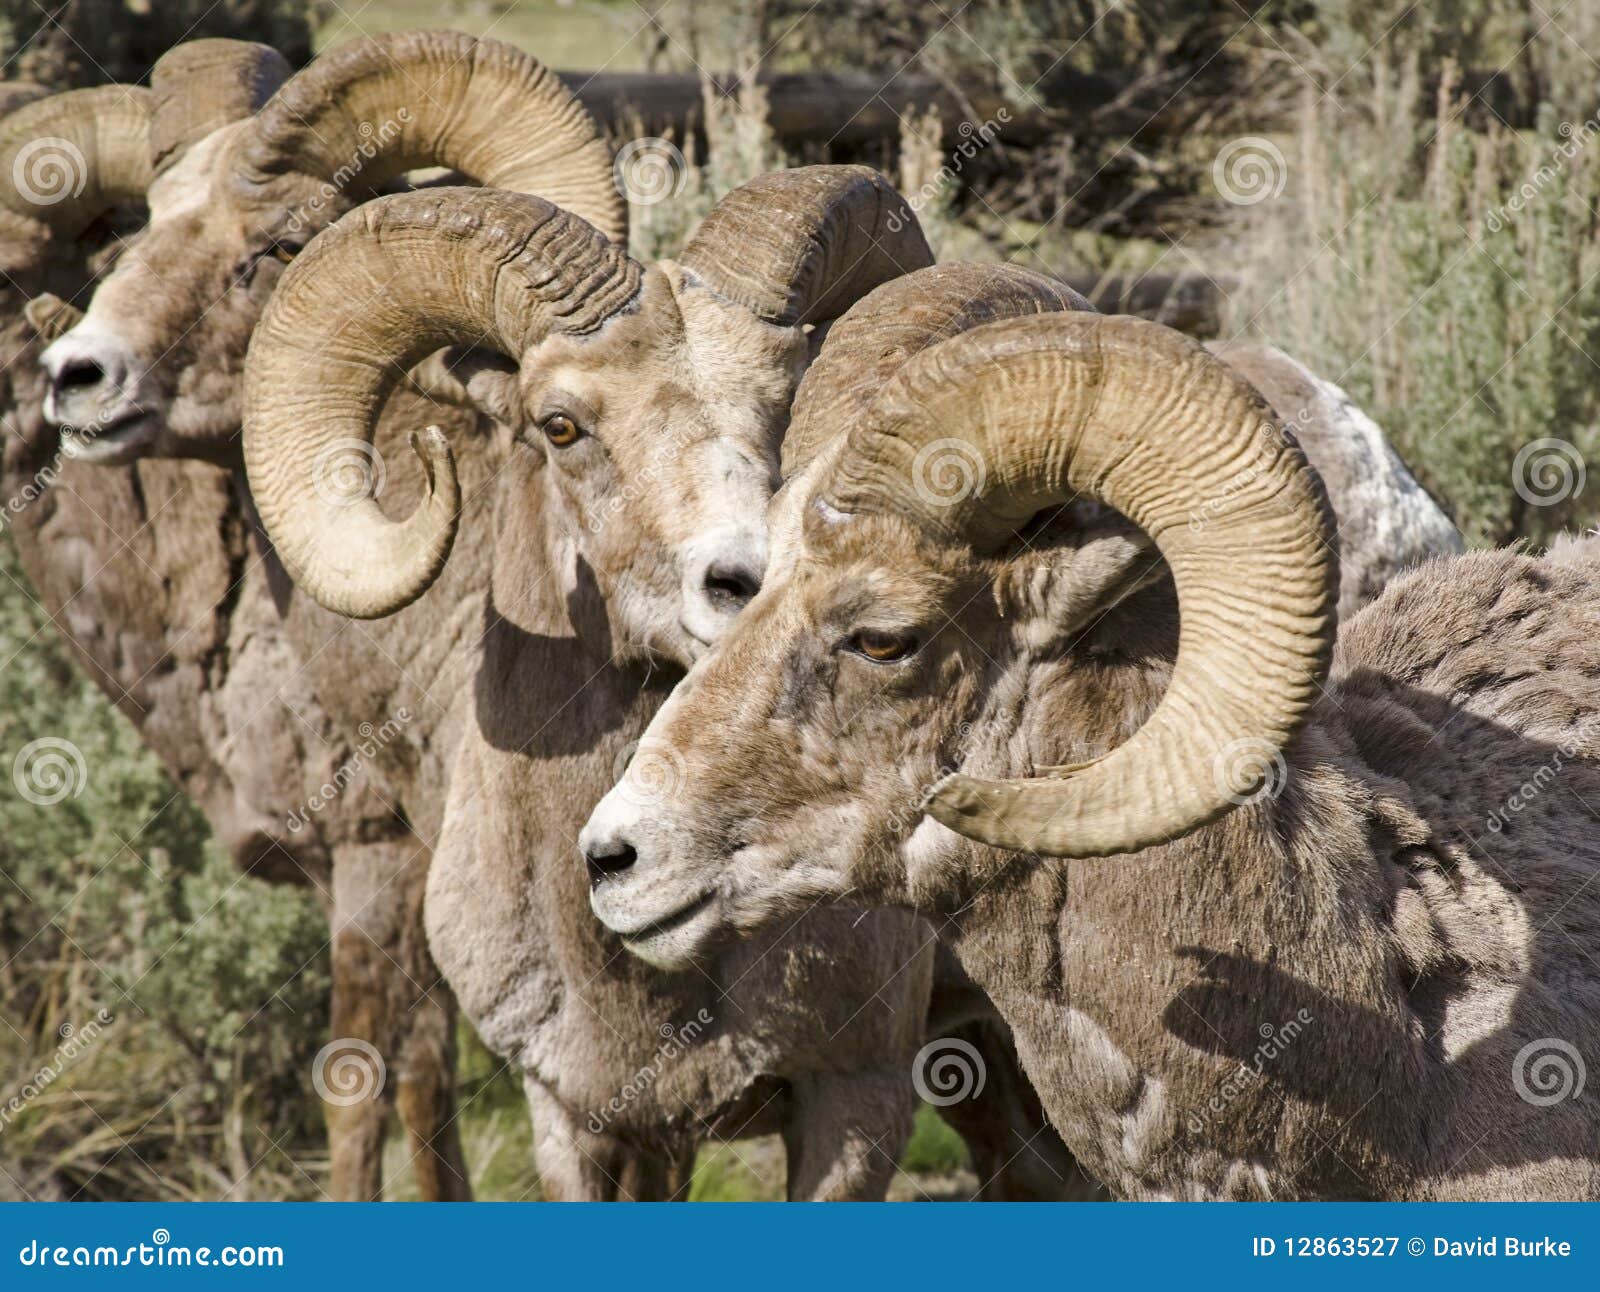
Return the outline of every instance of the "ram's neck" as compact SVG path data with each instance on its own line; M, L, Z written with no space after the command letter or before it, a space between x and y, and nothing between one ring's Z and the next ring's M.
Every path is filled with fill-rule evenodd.
M1364 782L1329 761L1343 752L1335 715L1332 731L1313 727L1291 748L1289 784L1276 800L1248 806L1179 842L1126 857L1075 861L1015 857L1005 864L974 858L988 877L943 929L970 974L984 987L1016 1034L1020 1054L1055 1124L1086 1166L1124 1197L1365 1196L1405 1192L1418 1164L1401 1160L1415 1141L1427 1068L1405 988L1407 970L1393 934L1393 876L1370 862L1373 844L1382 852L1390 815Z

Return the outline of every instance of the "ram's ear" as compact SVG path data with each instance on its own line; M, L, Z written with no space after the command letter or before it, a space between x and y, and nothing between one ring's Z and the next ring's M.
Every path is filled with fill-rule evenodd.
M1024 649L1048 650L1062 645L1137 591L1164 576L1167 567L1149 537L1122 516L1091 503L1081 503L1032 542L1028 551L1011 558L1001 569L994 584L997 607Z
M807 346L807 367L817 359L826 340L831 331L836 319L829 319L815 325L808 325L805 330Z
M83 311L51 293L43 293L27 301L24 307L24 316L42 342L47 345L74 327L84 316Z
M518 368L515 362L497 351L476 347L452 347L431 354L408 373L406 382L421 393L438 401L475 409L515 431L519 428L523 415L518 386Z

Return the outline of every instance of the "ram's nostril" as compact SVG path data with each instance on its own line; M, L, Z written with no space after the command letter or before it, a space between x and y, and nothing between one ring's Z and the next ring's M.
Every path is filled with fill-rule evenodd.
M745 567L734 563L716 561L707 568L704 583L707 593L714 603L733 609L740 608L751 600L760 589L760 577Z
M585 850L585 855L591 886L596 886L607 878L625 872L633 866L638 858L634 847L628 843L610 842L605 844L595 845Z
M100 384L105 378L105 373L100 364L90 359L74 359L65 364L55 377L55 384L59 390L66 391L92 387Z

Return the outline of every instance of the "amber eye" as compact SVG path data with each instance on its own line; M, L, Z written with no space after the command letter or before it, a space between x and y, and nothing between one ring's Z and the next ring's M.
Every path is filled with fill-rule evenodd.
M302 248L298 245L278 243L273 246L272 255L283 264L289 265Z
M886 663L900 660L911 654L915 647L914 639L870 630L861 630L851 639L850 646L857 652L876 662Z
M562 414L554 414L543 422L542 429L551 443L558 447L567 447L580 438L582 431L572 419Z

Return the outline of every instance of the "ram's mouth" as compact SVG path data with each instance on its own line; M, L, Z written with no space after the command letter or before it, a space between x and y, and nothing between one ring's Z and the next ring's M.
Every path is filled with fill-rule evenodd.
M69 427L63 429L61 440L63 453L72 459L102 464L125 461L154 439L160 429L160 421L150 410L134 408L103 424L85 429Z
M716 905L718 893L714 887L665 916L625 931L610 925L628 951L649 963L664 969L682 969L698 959L700 950L717 923ZM597 909L602 922L609 923Z

